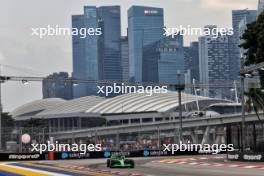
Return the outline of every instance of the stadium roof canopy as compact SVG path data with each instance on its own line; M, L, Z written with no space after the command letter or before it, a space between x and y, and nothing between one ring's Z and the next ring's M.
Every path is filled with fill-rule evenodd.
M57 106L66 102L65 100L58 98L50 98L48 99L44 99L33 101L29 103L23 105L17 108L11 113L13 117L20 116L22 116L35 115L44 110L47 109L54 108L52 107Z
M106 98L95 96L89 96L71 100L65 100L57 98L44 99L31 102L17 108L11 114L15 119L42 118L70 117L83 116L88 116L93 117L110 114L135 113L158 112L170 112L175 111L178 106L178 92L169 92L165 93L154 94L150 95L146 93L137 93L125 94L121 95L111 98ZM189 94L182 93L182 105L190 105L196 109L196 103L198 99L200 106L207 106L213 103L230 102L226 100L216 99L200 96L196 96Z

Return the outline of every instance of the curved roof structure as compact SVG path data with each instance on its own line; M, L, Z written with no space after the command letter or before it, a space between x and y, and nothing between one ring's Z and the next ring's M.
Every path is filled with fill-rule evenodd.
M150 96L146 93L134 94L136 93L129 94L125 94L112 98L106 100L92 107L85 112L89 113L113 114L116 113L131 113L136 112L134 113L143 112L166 112L176 108L179 104L178 99L178 93L176 92L170 92L166 93L163 93L153 94ZM209 97L196 96L189 94L182 93L182 104L186 104L194 102L197 100L201 101L205 101L216 100L213 102L226 102L228 101L208 98Z
M111 98L106 98L95 96L89 96L71 100L67 101L62 99L54 98L39 100L26 104L16 109L11 113L13 117L18 118L22 117L24 118L35 117L44 118L66 117L82 115L98 115L128 113L134 113L157 112L168 112L175 111L179 104L178 99L178 92L167 92L169 93L158 94L153 93L151 96L146 93L137 93L125 94L121 95ZM196 108L196 101L199 100L199 104L200 106L212 104L212 103L231 102L226 100L214 99L211 98L182 93L182 104L184 105Z
M58 105L47 109L39 113L38 115L46 115L53 114L51 115L62 114L68 114L84 112L88 109L101 102L106 98L95 96L85 96L87 97L83 97L75 99L59 104Z
M59 98L50 98L48 99L43 99L34 101L23 105L17 108L13 111L11 112L12 116L16 117L17 116L22 116L35 115L39 113L40 112L58 105L63 103L67 101L64 100Z

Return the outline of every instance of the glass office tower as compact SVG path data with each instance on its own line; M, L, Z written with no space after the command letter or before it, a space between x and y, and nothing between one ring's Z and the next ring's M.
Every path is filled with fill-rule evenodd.
M98 15L98 21L99 19L98 26L102 29L102 33L103 34L98 37L98 53L99 73L99 79L102 80L118 80L118 81L122 80L121 56L121 31L120 10L120 6L101 6L103 7L99 7L97 11Z
M194 80L199 81L199 46L198 48L199 43L197 42L192 42L189 47L184 47L184 52L185 68L186 72L188 70L190 70L190 80L196 79Z
M230 52L234 55L230 58L230 64L231 64L233 69L232 69L230 74L233 75L233 80L238 79L240 68L241 63L240 58L241 60L240 50L239 46L240 42L240 32L239 25L241 21L242 20L246 18L249 20L247 21L251 21L256 19L256 10L233 10L232 13L232 25L234 32L234 34L232 38L231 39L232 44L230 44L230 50L233 52Z
M84 38L79 35L72 35L73 58L73 73L72 75L73 79L84 80L98 80L98 55L97 57L98 49L97 43L98 37L95 35L88 35ZM95 6L84 6L84 15L72 15L72 27L77 29L86 28L97 28L97 20L98 22L97 14L97 10ZM90 95L96 94L96 84L79 83L74 85L73 92L74 98Z
M84 38L78 35L77 36L73 35L72 37L73 53L73 79L86 80L115 80L119 81L122 80L121 55L121 31L120 10L120 6L104 6L100 7L90 6L84 6L84 15L76 15L72 16L72 27L77 29L86 28L86 29L91 28L101 28L101 35L88 35ZM97 83L79 83L73 87L75 98L84 96L93 95L97 95Z
M126 36L122 36L121 39L121 60L122 74L122 78L123 82L128 82L129 80L129 52L128 41L128 37Z
M174 84L179 82L177 75L179 74L184 75L185 66L184 63L183 40L183 35L178 35L173 38L170 35L152 44L148 45L143 48L143 66L144 70L142 78L143 78L143 82L150 82L167 83Z
M130 80L137 82L142 82L143 52L143 47L147 45L157 41L161 39L163 35L164 18L163 13L163 9L159 8L139 6L132 6L128 11L128 29L129 51L129 63L130 67L129 70Z

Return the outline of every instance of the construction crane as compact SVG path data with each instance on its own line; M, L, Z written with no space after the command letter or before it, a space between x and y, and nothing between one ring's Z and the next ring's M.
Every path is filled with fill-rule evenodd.
M107 84L119 84L121 85L122 83L126 85L133 85L152 86L176 86L180 84L174 83L176 84L166 83L146 82L138 83L140 82L131 82L116 80L90 80L80 79L68 78L64 80L61 80L65 82L70 82L74 84L78 84L81 83L83 84L88 83L86 84L92 83L100 85ZM55 81L55 79L47 77L43 77L23 76L0 76L0 83L4 83L8 81L18 81L23 83L34 82L41 82L44 80ZM207 83L196 83L195 86L196 88L209 88L207 87L214 88L230 88L234 87L234 81L232 80L228 80L226 81L218 81ZM193 88L194 86L194 85L190 83L186 84L182 83L185 85L185 88ZM240 87L240 83L238 80L236 83L236 87Z

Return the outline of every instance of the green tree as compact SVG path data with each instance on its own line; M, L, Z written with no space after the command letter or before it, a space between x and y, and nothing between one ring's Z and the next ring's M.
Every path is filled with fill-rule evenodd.
M14 128L15 122L14 124L14 119L7 113L2 113L1 117L2 127L2 148L7 140L8 141L12 140L12 133Z
M244 42L239 46L245 50L244 55L245 61L244 65L257 64L263 62L264 62L264 12L258 16L258 20L247 25L247 28L241 38ZM260 79L261 83L261 87L264 87L264 72L263 70L259 70Z
M249 66L247 65L262 63L260 62L264 62L264 12L258 16L257 20L247 25L247 28L241 38L244 42L239 46L244 49L244 65ZM250 103L250 105L254 104L255 108L259 109L263 109L263 106L260 106L263 104L264 96L261 90L260 89L254 90L255 89L250 89L246 94L248 97L248 103ZM258 70L260 78L261 88L263 88L264 86L264 71L262 70Z
M31 118L31 119L25 121L21 124L22 134L27 133L31 135L32 139L36 139L39 135L43 133L43 132L46 133L48 132L48 125L46 120L42 119L35 119Z
M245 59L243 64L246 66L253 64L257 64L263 62L264 62L264 11L263 13L259 15L258 20L247 25L247 28L241 39L245 41L239 46L244 49L244 59ZM262 70L258 70L259 76L260 76L260 80L261 88L251 88L244 94L247 96L246 105L246 111L250 112L254 111L256 114L260 122L262 122L261 118L260 119L259 111L264 110L264 95L262 89L263 91L264 85L264 71ZM263 145L264 139L262 138L257 140L259 144L259 145ZM262 128L264 128L264 124L262 123Z

